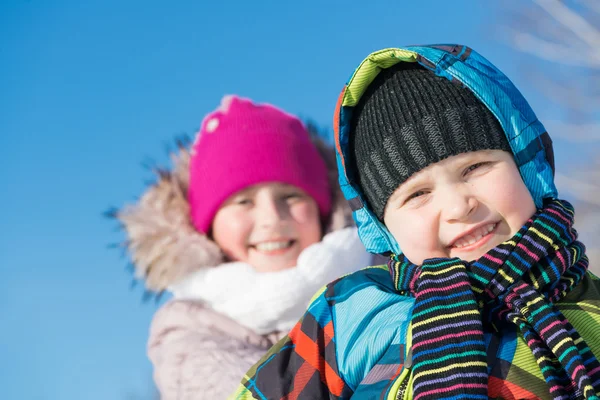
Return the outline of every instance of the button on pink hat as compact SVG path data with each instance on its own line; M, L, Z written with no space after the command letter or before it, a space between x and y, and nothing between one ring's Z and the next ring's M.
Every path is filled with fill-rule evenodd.
M252 185L275 182L293 185L303 190L317 202L323 220L329 216L331 209L331 195L326 164L320 155L303 123L296 117L268 104L257 104L248 99L232 96L225 96L222 100L219 108L205 117L200 130L192 147L190 163L190 184L188 192L192 223L199 232L208 233L215 215L222 203L235 193Z

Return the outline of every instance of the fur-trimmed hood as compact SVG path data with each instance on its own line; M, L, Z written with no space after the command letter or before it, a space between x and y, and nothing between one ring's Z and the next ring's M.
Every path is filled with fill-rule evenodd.
M134 267L136 278L145 280L145 285L148 290L161 293L170 285L197 270L222 264L225 260L220 248L213 240L195 230L190 220L190 211L187 196L189 181L190 142L186 141L179 141L176 150L171 153L171 169L153 169L157 181L149 186L137 202L109 212L109 216L118 220L126 234L127 238L121 245L128 252ZM314 128L309 124L308 128L319 151L328 167L333 207L326 229L326 233L353 225L352 213L339 188L335 154L334 149L317 136Z

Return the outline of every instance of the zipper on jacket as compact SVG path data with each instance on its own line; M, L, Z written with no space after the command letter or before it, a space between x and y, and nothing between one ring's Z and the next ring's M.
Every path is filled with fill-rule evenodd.
M410 370L407 369L408 374L407 375L403 381L398 389L397 395L395 400L403 400L406 389L407 389L410 376Z
M412 346L412 323L409 323L405 336L406 341L405 346L406 351L402 358L403 360L403 367L399 377L394 384L397 388L396 395L392 398L395 400L407 400L411 397L409 392L407 397L407 391L412 378L412 363L413 365L412 355L413 351ZM391 395L387 399L392 400Z
M411 376L412 358L412 346L409 348L404 361L404 369L401 374L399 378L397 378L401 380L400 386L398 388L395 400L404 400L406 391L408 387Z

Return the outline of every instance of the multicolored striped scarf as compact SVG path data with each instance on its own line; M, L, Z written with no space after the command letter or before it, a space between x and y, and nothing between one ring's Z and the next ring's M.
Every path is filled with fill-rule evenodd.
M529 220L512 239L501 244L474 262L465 262L459 259L429 259L421 267L411 263L404 256L392 256L390 267L396 288L416 297L412 320L412 366L414 399L488 399L488 370L483 331L487 330L518 329L537 361L553 399L600 399L600 364L583 339L554 305L575 287L586 273L588 264L584 245L576 240L578 234L573 227L574 210L570 203L560 200L551 200Z

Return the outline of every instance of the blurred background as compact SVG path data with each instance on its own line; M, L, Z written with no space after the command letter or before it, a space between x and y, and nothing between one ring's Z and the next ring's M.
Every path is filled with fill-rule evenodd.
M576 224L592 260L592 270L600 273L600 3L596 0L507 0L500 2L423 0L416 2L386 0L356 1L176 1L74 1L2 0L0 8L0 258L0 399L126 399L157 399L145 350L149 322L160 302L144 295L143 284L133 285L127 258L106 246L124 239L113 222L102 217L103 210L134 201L152 175L143 163L168 164L167 149L179 134L193 135L205 114L215 108L223 95L233 93L278 105L331 131L332 113L340 90L354 68L371 50L408 44L457 43L472 46L502 69L520 88L554 139L560 195L577 204Z

